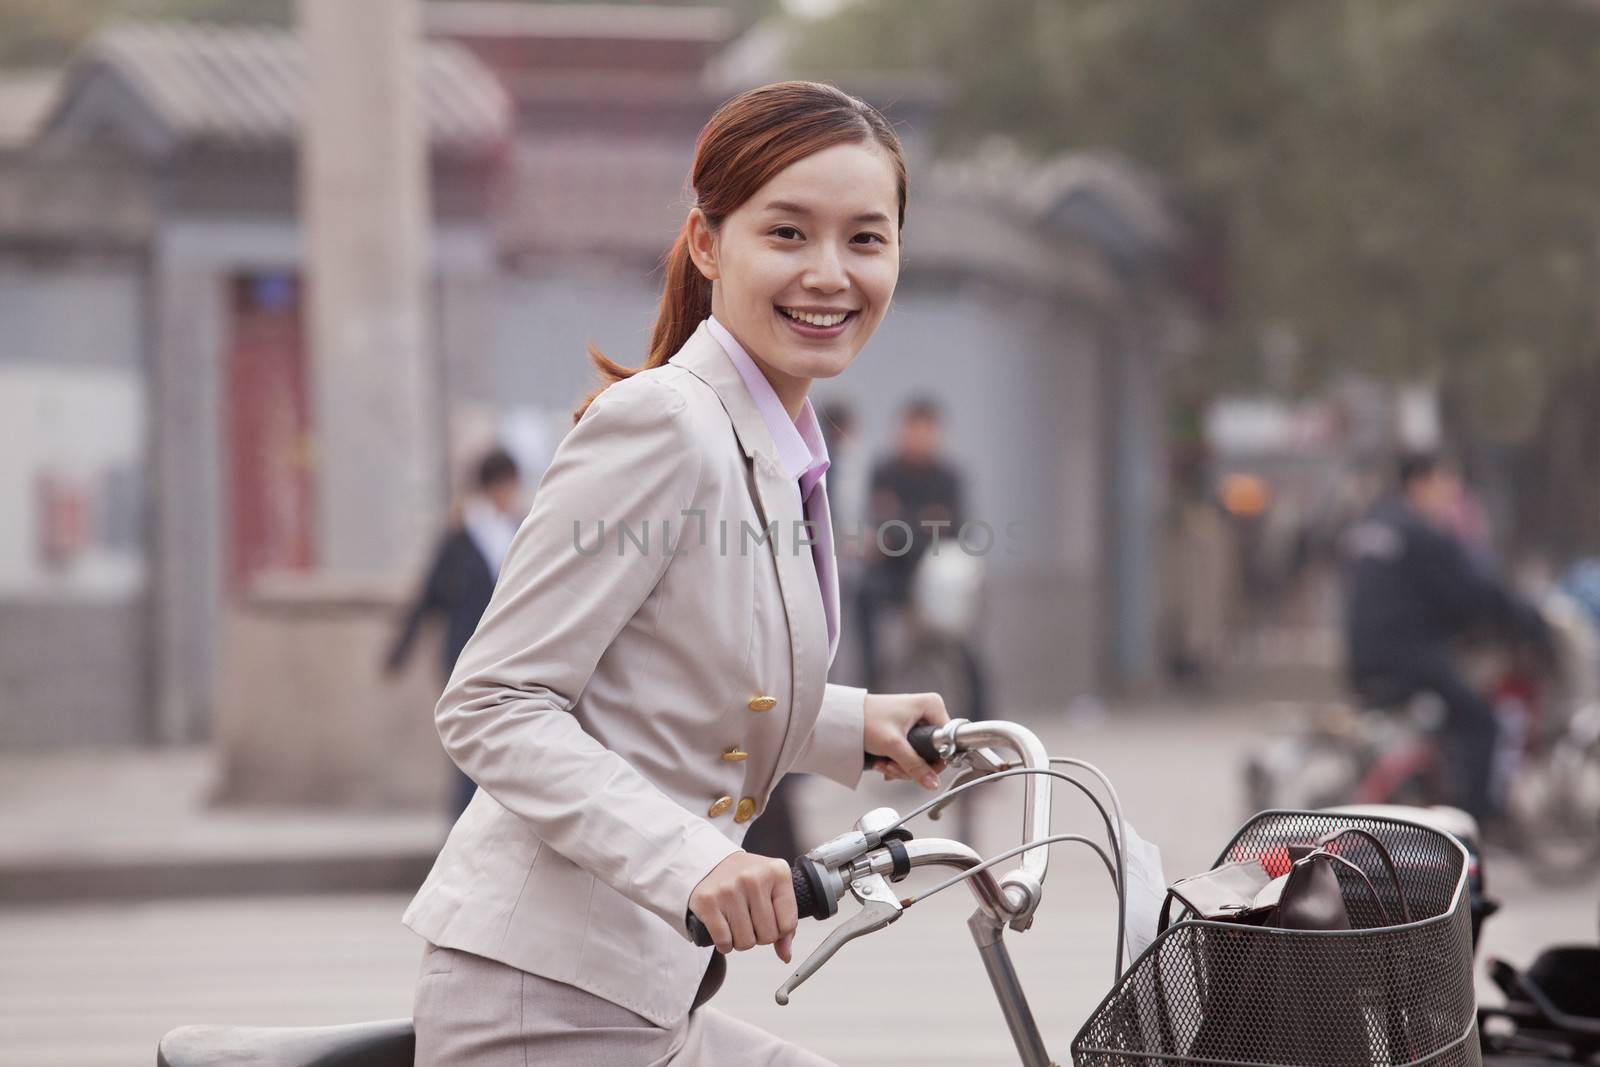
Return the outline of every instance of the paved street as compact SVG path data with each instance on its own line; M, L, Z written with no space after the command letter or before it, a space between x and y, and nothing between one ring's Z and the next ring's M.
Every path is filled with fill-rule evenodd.
M404 893L9 907L0 914L0 1065L7 1067L108 1067L151 1063L159 1034L183 1022L321 1024L407 1015L420 942L398 924ZM717 1006L800 1041L843 1064L1009 1065L1009 1041L964 928L971 897L955 889L912 910L895 927L849 947L781 1009L770 996L786 970L769 952L737 957ZM1235 770L1242 719L1203 711L1145 715L1127 722L1040 726L1053 752L1091 758L1114 776L1132 821L1164 851L1169 877L1205 867L1239 820ZM1014 953L1051 1049L1064 1062L1071 1034L1110 984L1113 902L1097 860L1065 847L1054 852L1048 898L1033 931L1014 938ZM1594 937L1598 888L1550 889L1534 885L1512 861L1495 855L1490 876L1507 909L1492 922L1485 951L1524 961L1544 942ZM823 782L809 786L807 838L818 839L845 827L862 809L882 801L906 808L914 787L878 785L855 796ZM1015 835L1015 796L991 797L983 814L983 844L993 850ZM1089 828L1093 811L1064 795L1057 802L1057 828ZM818 943L821 927L804 928L797 955ZM922 824L921 833L936 834L940 824Z

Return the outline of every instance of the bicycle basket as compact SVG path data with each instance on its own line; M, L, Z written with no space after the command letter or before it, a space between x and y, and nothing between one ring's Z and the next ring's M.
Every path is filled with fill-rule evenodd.
M1476 1028L1466 851L1454 838L1425 826L1390 818L1314 812L1275 811L1258 814L1237 833L1217 863L1256 857L1276 876L1288 869L1288 846L1310 843L1330 831L1354 826L1380 839L1393 859L1412 919L1404 923L1394 884L1371 842L1354 835L1339 839L1338 852L1366 871L1382 905L1352 871L1336 869L1353 929L1337 931L1284 930L1187 918L1168 929L1139 957L1090 1016L1071 1044L1077 1067L1208 1065L1263 1067L1401 1067L1426 1063L1432 1067L1479 1067L1481 1059Z

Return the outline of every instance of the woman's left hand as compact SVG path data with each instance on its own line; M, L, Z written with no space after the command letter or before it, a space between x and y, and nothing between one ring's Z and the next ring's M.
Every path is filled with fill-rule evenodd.
M939 726L950 721L942 697L932 692L911 694L867 694L864 701L865 735L864 747L867 754L874 757L874 766L889 780L915 780L930 790L938 787L938 774L946 767L943 759L930 766L918 755L907 740L907 735L914 726L924 723Z

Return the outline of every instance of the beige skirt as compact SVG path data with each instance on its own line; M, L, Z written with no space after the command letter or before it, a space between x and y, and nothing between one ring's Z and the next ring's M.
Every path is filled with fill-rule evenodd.
M583 990L469 953L428 944L424 951L413 1010L416 1039L415 1067L565 1067L698 1067L702 1065L736 1065L752 1067L833 1067L828 1061L708 1007L695 1008L674 1029L663 1028L629 1010Z

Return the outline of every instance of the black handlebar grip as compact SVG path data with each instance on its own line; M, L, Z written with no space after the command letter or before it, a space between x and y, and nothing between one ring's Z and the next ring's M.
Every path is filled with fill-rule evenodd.
M810 918L820 919L826 917L827 913L818 911L818 904L820 896L820 887L814 885L811 875L813 867L805 858L794 860L791 866L791 872L798 914L801 919Z
M934 742L934 738L937 728L931 725L921 724L912 728L908 734L908 740L912 747L922 759L931 765L938 762L942 758Z
M907 739L911 746L924 761L931 765L943 758L932 741L937 728L926 724L919 724L908 732ZM864 769L873 770L878 757L864 753Z
M800 918L824 919L830 914L822 898L821 886L814 883L815 874L809 861L801 857L791 863L792 883ZM714 943L708 930L698 916L689 913L687 927L695 945L708 948Z
M714 942L708 930L700 919L691 912L688 917L687 926L694 944L700 947L711 947Z

